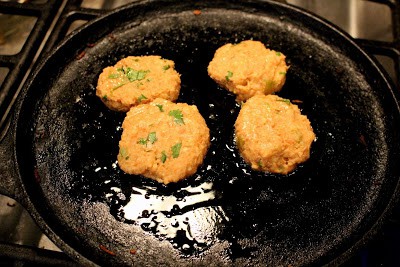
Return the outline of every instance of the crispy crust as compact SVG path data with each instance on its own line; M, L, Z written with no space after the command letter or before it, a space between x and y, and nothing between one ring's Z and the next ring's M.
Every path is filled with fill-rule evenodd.
M130 56L117 62L115 66L105 68L99 77L96 90L96 94L108 108L116 111L127 112L132 107L144 103L148 103L157 98L163 98L174 102L179 96L181 80L179 75L174 68L175 65L173 61L161 58L160 56Z
M217 49L213 58L208 67L208 75L221 86L233 93L237 96L237 101L244 101L255 95L265 95L274 93L280 90L284 84L286 79L286 73L289 67L286 64L285 57L282 53L268 49L259 41L246 40L238 44L227 44Z
M250 164L253 169L261 171L284 174L288 174L295 169L297 165L307 160L310 156L310 148L315 136L309 121L306 116L301 114L299 108L288 100L274 95L262 96L264 95L258 95L249 99L242 107L235 124L235 128L236 142L240 152L245 161Z
M208 149L210 142L209 130L203 118L198 111L196 106L183 103L173 103L169 101L161 99L157 99L152 102L134 107L128 112L122 125L123 131L121 139L119 143L120 151L118 155L118 162L121 169L128 174L142 175L166 184L179 181L195 173L197 169L202 163Z

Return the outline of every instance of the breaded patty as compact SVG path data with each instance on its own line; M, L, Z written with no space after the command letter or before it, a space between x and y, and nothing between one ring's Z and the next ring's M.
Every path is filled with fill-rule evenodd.
M178 98L181 84L180 76L174 68L175 65L173 61L161 58L160 56L130 56L117 62L115 66L105 68L99 77L96 91L96 95L101 99L108 108L117 111L127 112L133 106L143 103L147 103L157 98L161 98L174 101Z
M241 154L245 161L250 164L253 169L272 173L287 174L293 170L299 164L307 160L310 156L310 148L315 136L309 120L305 115L302 115L297 105L293 104L288 100L274 95L256 95L244 103L240 111L235 124L236 143Z
M274 93L280 90L284 84L286 79L286 73L288 69L285 60L285 56L280 52L268 49L261 42L257 41L247 40L237 44L227 44L217 49L213 58L208 67L208 75L221 86L235 94L237 101L244 101L255 95L265 95Z
M156 99L152 102L134 107L127 113L122 125L123 131L119 146L118 162L121 169L125 172L129 174L141 175L167 184L171 182L176 182L195 173L197 169L202 163L208 149L210 142L209 130L204 119L199 112L196 106L183 103L175 103L162 99Z

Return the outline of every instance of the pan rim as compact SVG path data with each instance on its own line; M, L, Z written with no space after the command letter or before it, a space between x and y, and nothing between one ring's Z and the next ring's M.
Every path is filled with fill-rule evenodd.
M34 83L35 79L46 65L47 59L53 57L61 51L64 47L78 38L80 34L87 32L90 28L107 18L124 11L130 9L151 3L167 2L172 3L172 1L163 1L141 0L114 10L103 15L87 23L82 27L76 30L69 35L48 54L44 55L39 63L28 79L18 97L13 115L12 124L8 131L12 133L12 138L17 144L18 125L21 109L25 102L25 96ZM277 5L294 11L315 21L328 27L332 30L339 34L350 44L359 50L363 54L364 58L368 60L373 68L377 70L384 83L388 85L388 89L396 104L396 109L400 112L399 101L399 94L388 74L382 68L377 61L373 58L363 49L362 49L352 37L326 20L301 9L290 5L268 0L252 1L244 1L244 3L257 3L264 2L273 5ZM390 216L390 212L399 201L398 196L400 192L400 185L398 180L397 185L393 191L394 193L389 202L388 205L372 228L355 244L347 251L329 264L335 265L346 261L352 254L351 250L358 250L366 241L365 236L369 239L378 232L386 218ZM94 263L77 252L65 242L55 233L47 223L41 220L42 217L35 207L35 204L29 201L23 201L24 205L35 220L46 233L56 240L57 244L64 248L78 261L86 265L90 265ZM20 170L17 170L24 196L28 197L29 193L23 183ZM15 160L17 168L19 168L16 150L13 156ZM342 260L338 261L337 260L344 257Z

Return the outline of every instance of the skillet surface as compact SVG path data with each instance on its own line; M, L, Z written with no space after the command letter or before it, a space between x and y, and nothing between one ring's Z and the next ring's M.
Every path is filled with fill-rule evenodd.
M86 264L92 261L99 264L130 265L254 265L317 265L340 262L353 250L366 240L381 222L398 189L399 133L395 123L399 121L399 110L390 85L376 66L349 38L323 22L294 8L268 1L232 2L217 1L187 2L164 2L142 1L111 13L77 31L58 47L41 65L29 82L20 101L16 129L16 153L24 188L34 209L33 216L62 249L76 257L75 251L85 258L75 258ZM211 131L211 146L202 166L195 175L179 183L165 186L141 177L129 176L120 171L116 163L123 114L109 111L94 94L97 78L102 69L129 55L141 55L156 54L175 61L177 70L182 74L182 87L179 101L197 105ZM302 113L308 115L317 137L312 149L312 158L287 177L253 172L241 159L233 142L233 125L240 108L233 96L217 86L207 75L207 66L217 48L228 42L236 43L246 39L260 40L272 49L284 52L290 65L285 86L277 95L301 102ZM201 15L193 15L193 9L201 9Z

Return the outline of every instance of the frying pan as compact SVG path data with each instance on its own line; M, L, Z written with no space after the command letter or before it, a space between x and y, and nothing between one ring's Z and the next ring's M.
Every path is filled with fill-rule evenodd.
M1 192L12 196L24 205L41 228L62 250L83 265L103 265L175 266L198 265L211 266L242 265L295 266L335 265L342 263L378 231L397 201L399 190L399 116L398 95L388 77L369 56L347 35L321 19L294 7L271 1L139 1L94 20L72 34L43 59L28 81L18 100L11 126L0 147ZM208 124L211 134L211 145L203 164L196 174L178 183L166 186L139 176L126 175L118 167L116 159L124 114L108 110L94 94L97 78L102 69L129 55L156 54L174 61L183 81L179 101L196 105ZM290 66L285 86L278 94L297 103L310 120L317 137L312 146L311 158L289 175L285 176L252 171L241 158L234 144L233 125L240 108L232 95L217 86L207 75L207 66L217 48L226 43L235 43L247 39L260 40L270 48L284 53Z

